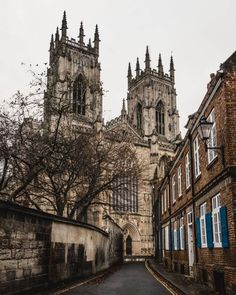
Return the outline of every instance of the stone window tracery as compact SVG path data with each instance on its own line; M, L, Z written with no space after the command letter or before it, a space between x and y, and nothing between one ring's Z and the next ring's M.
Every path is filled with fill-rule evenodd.
M138 212L138 181L137 177L133 176L129 176L125 175L124 177L120 177L114 180L113 186L114 188L112 194L112 206L114 211L121 212Z
M157 105L156 108L156 127L158 134L166 135L165 134L165 119L164 110L164 106L161 100Z
M73 113L80 115L85 115L86 96L86 87L84 79L82 75L79 75L77 79L75 81L73 87L73 103L72 107L73 109Z

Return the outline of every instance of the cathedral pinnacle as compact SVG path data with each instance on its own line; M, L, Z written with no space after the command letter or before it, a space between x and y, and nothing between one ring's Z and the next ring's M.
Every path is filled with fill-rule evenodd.
M137 78L140 74L140 68L139 59L137 56L136 68L135 72L136 70L136 76Z
M53 51L54 49L54 37L52 33L51 37L50 46L50 51Z
M49 52L50 52L49 59L50 65L53 59L54 53L54 37L52 33L51 37L50 46Z
M128 73L127 78L129 78L127 79L132 78L132 76L131 65L129 61L128 68Z
M63 17L61 30L62 32L62 38L66 38L67 32L68 27L67 27L66 12L64 11Z
M159 54L158 65L158 72L159 76L163 77L164 75L163 67L162 62L161 54Z
M87 46L89 47L87 48L91 48L92 47L91 43L91 39L89 37L89 41Z
M97 24L95 28L94 39L94 47L97 54L99 53L99 42L100 42L98 29L98 25Z
M79 36L79 41L80 45L84 45L84 39L85 35L84 34L83 24L81 21Z
M145 70L150 70L151 69L150 66L150 60L151 62L150 58L148 46L146 48L145 63Z
M173 58L172 54L171 56L170 63L170 71L169 69L170 74L170 78L172 82L175 82L175 76L174 71L175 73Z
M57 46L59 42L59 29L57 26L55 37L55 45L57 48Z
M132 74L131 65L129 61L128 68L128 72L127 76L128 80L128 87L132 79Z

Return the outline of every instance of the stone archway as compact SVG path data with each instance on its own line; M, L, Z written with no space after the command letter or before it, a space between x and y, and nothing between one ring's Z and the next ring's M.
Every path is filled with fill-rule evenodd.
M140 234L138 230L134 224L130 223L126 223L123 228L124 236L124 248L123 246L124 252L124 256L132 256L139 255L140 251L140 245L141 241Z

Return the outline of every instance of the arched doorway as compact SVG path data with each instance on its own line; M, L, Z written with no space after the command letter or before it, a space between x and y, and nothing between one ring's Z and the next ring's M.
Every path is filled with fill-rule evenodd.
M129 234L128 237L126 239L126 255L132 255L132 239Z

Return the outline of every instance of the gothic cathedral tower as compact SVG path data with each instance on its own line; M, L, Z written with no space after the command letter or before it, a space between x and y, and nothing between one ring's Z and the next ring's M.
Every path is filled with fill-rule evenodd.
M150 58L148 47L146 48L145 65L145 69L141 70L138 57L137 59L135 73L134 77L133 77L130 63L128 69L128 95L127 99L128 103L128 115L131 123L136 129L146 140L151 139L154 134L158 136L158 141L174 141L179 132L179 117L176 105L175 74L173 59L171 55L169 74L165 74L162 63L161 55L159 55L158 66L158 70L151 69Z
M66 13L64 12L61 29L61 35L57 27L55 36L51 37L49 62L47 91L45 94L45 120L50 126L53 122L53 119L63 107L66 112L66 116L73 124L82 128L90 128L94 127L100 129L102 125L102 90L100 80L100 64L98 60L99 56L99 37L98 28L96 25L94 37L93 46L92 46L90 38L86 46L84 39L85 36L82 21L80 26L78 39L68 38L67 33L67 26Z

